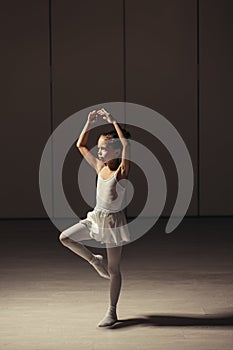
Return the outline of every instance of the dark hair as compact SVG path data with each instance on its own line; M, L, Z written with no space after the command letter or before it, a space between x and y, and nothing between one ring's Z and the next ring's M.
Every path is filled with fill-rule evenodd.
M116 130L110 130L110 131L103 133L99 136L104 136L108 141L111 140L112 140L111 145L114 149L122 149L122 144L119 138ZM121 132L122 131L125 138L127 139L131 138L131 134L125 129L121 128Z

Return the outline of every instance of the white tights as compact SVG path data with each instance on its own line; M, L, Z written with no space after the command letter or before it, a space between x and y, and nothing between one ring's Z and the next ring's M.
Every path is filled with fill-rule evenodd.
M92 259L94 255L87 247L80 243L80 241L92 239L89 234L89 230L83 223L78 223L65 230L60 234L59 238L62 244L71 250L75 253L83 258L88 261ZM120 265L122 246L117 246L119 247L106 248L107 253L108 267L108 271L110 275L110 294L109 307L116 307L119 297L121 288L122 278L121 279Z

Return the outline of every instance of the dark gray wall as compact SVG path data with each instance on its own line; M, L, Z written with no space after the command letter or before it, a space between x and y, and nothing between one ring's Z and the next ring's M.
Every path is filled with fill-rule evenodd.
M188 148L192 159L195 176L195 186L192 201L190 205L188 215L197 215L197 209L197 94L196 39L196 0L187 0L172 1L168 0L146 1L142 7L142 1L126 1L126 95L127 101L147 106L159 112L172 123L181 135ZM177 186L178 182L175 166L169 154L159 142L149 135L145 136L140 129L136 136L142 143L152 150L162 164L166 177L168 189L168 195L163 215L169 215L174 205L178 190ZM133 201L128 208L128 214L133 216L139 202ZM140 188L140 177L136 178L137 188Z
M144 105L157 111L167 118L177 129L187 145L194 166L195 184L193 195L187 215L233 215L232 180L233 176L232 157L233 140L232 135L232 112L231 95L233 50L232 45L232 1L160 0L142 2L138 0L60 1L25 1L2 4L1 18L2 48L1 81L2 93L1 140L2 157L1 178L1 218L47 218L40 196L38 179L40 158L46 142L54 129L64 120L77 111L95 104L112 101L125 101ZM177 175L173 161L163 145L145 132L129 126L135 140L141 142L152 150L163 166L168 186L167 202L162 215L170 215L177 195ZM76 182L77 168L81 160L81 156L74 145L67 156L63 171L65 192L72 208L80 216L84 216L89 207L81 198ZM127 212L130 217L136 215L145 201L145 184L142 171L133 165L134 175L133 181L136 189L135 199L129 206ZM95 130L89 147L94 146L97 134Z
M200 211L202 215L233 215L233 106L232 101L233 93L233 71L232 67L233 57L233 2L230 0L218 1L206 0L200 2L200 112L199 140L200 154L199 164L200 168Z
M45 144L51 133L50 96L49 42L49 10L47 1L37 1L21 0L23 1L1 2L0 24L1 28L1 127L1 210L0 214L1 218L20 218L45 217L45 211L42 205L38 184L39 161Z

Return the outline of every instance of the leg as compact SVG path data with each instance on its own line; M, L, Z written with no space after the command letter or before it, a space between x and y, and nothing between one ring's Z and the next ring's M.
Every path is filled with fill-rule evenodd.
M112 306L116 307L119 297L121 287L122 277L121 279L120 265L122 246L119 247L107 248L108 266L108 268L110 276L110 306Z
M68 248L72 251L86 260L94 267L101 277L108 279L110 278L109 274L107 270L104 265L103 256L94 254L87 248L82 244L78 241L91 239L89 232L89 230L85 225L81 223L77 223L64 231L60 234L59 238L62 244Z
M100 327L105 326L109 326L116 322L117 321L116 308L120 293L122 280L120 269L120 262L121 258L122 246L119 247L107 248L108 264L108 268L110 275L110 300L108 309L106 314L104 318L99 322L98 326Z

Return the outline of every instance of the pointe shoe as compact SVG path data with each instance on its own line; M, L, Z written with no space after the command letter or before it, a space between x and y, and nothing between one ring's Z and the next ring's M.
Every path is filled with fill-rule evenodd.
M89 260L90 263L95 269L101 277L108 279L110 279L110 276L106 268L103 260L103 256L101 255L95 255L95 253L93 257L90 262Z

